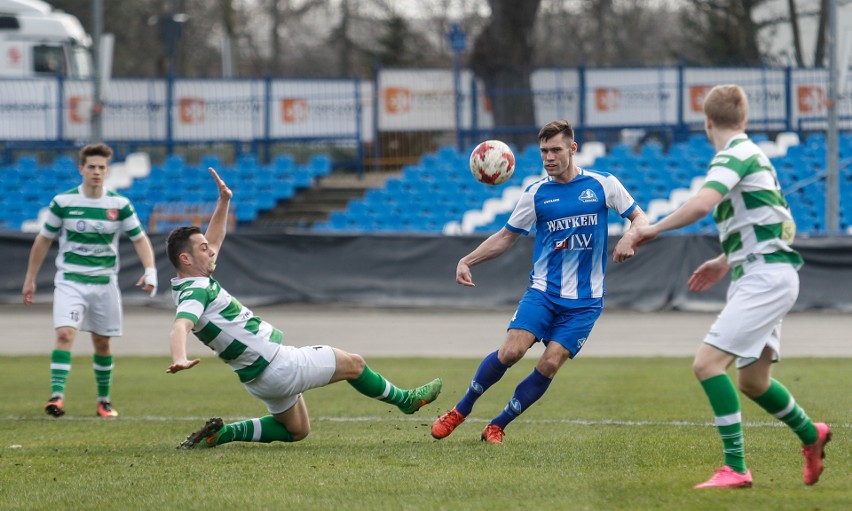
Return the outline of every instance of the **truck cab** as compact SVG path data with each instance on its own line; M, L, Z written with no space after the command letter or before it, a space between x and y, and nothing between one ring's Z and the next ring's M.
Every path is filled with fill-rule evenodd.
M0 0L0 78L60 77L75 79L90 79L93 73L91 49L91 39L77 18L64 12L55 10L46 2L39 0Z

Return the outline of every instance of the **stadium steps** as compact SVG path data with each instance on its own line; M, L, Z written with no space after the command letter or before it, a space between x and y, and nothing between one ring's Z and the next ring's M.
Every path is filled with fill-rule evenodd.
M274 227L289 228L309 228L313 223L327 220L331 212L346 208L350 200L363 197L369 188L383 188L387 179L399 176L401 171L377 171L365 172L362 177L350 172L335 172L323 178L312 187L297 194L293 199L280 203L278 207L270 211L262 212L254 225L262 228Z

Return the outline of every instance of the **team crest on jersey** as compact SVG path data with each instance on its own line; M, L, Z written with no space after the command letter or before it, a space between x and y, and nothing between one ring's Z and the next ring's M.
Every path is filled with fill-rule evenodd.
M86 231L86 226L87 228L86 222L82 220L78 220L76 223L76 228L78 232L82 232Z
M578 197L580 201L588 203L589 202L597 202L598 198L592 189L586 189L581 193L579 197Z
M111 221L115 221L118 217L119 213L117 209L107 209L106 212L107 219Z

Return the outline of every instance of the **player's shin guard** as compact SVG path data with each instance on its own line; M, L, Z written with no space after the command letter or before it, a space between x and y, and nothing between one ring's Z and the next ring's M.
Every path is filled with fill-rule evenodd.
M98 402L108 400L110 395L111 383L111 378L113 367L113 357L110 355L103 356L95 354L93 356L93 366L97 387Z
M359 392L369 397L373 398L396 405L404 404L408 395L407 391L398 388L379 374L371 370L369 366L365 366L364 370L360 376L354 380L348 380L346 381Z
M516 389L514 395L505 408L491 423L505 429L508 424L527 409L541 397L547 390L552 380L543 375L535 368L532 373L519 384Z
M68 376L71 369L71 355L70 351L54 350L51 354L50 372L51 378L51 391L53 396L63 396Z
M736 472L743 474L747 471L745 463L744 454L742 423L739 400L736 389L727 374L721 374L700 382L709 400L714 412L717 429L722 440L725 464Z
M277 421L272 415L268 415L261 418L257 418L225 425L215 438L215 445L219 445L235 441L250 442L268 443L276 441L289 442L293 442L293 437L286 427Z
M817 430L812 421L805 412L797 403L789 391L777 380L771 378L769 387L765 393L760 396L752 398L755 403L790 427L804 445L812 445L817 439Z
M477 370L467 392L455 407L458 412L465 416L469 415L477 399L491 386L501 379L510 366L504 364L499 361L498 352L495 351L484 358Z

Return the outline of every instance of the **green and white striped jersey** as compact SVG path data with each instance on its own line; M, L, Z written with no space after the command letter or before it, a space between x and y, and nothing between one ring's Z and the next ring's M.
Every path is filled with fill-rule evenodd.
M173 298L177 308L176 318L186 318L194 323L193 332L198 339L212 350L236 372L241 382L250 382L262 373L275 355L283 338L283 333L268 323L255 316L251 310L243 306L234 298L212 277L191 277L171 280Z
M82 190L82 185L54 197L49 206L49 214L40 231L41 235L51 239L59 238L59 252L56 259L57 279L68 280L85 283L106 284L119 272L118 238L122 230L132 241L142 237L145 233L128 198L108 190L99 198L87 198Z
M732 138L723 150L719 151L711 162L703 187L715 189L725 196L715 209L714 220L718 229L723 250L732 269L732 279L742 275L742 264L760 256L767 262L783 262L791 264L798 269L803 263L801 256L790 246L794 240L796 228L791 212L778 183L776 172L769 159L744 133Z

